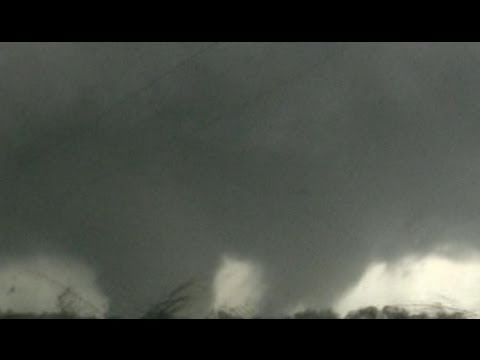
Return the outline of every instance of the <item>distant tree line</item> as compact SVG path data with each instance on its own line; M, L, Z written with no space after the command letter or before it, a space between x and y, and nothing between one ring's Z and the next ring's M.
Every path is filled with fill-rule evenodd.
M420 312L411 312L404 308L397 306L385 306L380 309L374 306L369 306L350 312L342 318L345 319L464 319L468 317L467 312L459 311L438 310L434 309L428 312L424 311ZM294 314L292 318L297 319L341 319L341 317L331 310L320 311L310 310L305 311Z
M405 307L399 306L384 306L382 309L374 306L365 307L348 313L342 317L331 309L321 310L306 309L289 316L284 316L283 319L464 319L468 318L470 314L465 311L432 305L431 307L423 306L429 311L408 311ZM140 318L145 319L175 319L182 318L181 312L190 305L193 299L190 292L194 283L192 280L179 286L169 293L165 299L149 307ZM68 288L59 296L57 306L60 311L53 313L36 314L32 313L0 312L0 319L71 319L86 318L76 314L76 302L80 301L78 296L72 296L72 290ZM237 309L224 309L208 315L207 318L212 319L261 319L261 316L248 316L248 312Z
M450 311L441 310L426 312L410 312L404 308L396 306L386 306L380 309L374 306L370 306L349 312L346 316L342 317L332 310L307 310L296 313L290 316L284 316L283 319L464 319L468 318L467 312L457 311L452 312ZM71 312L62 312L38 314L30 313L0 312L0 319L75 319L86 318ZM148 311L139 318L146 319L178 319L183 317L176 313L178 308L176 304L162 302L162 307L156 306ZM210 319L262 319L262 316L248 317L240 314L234 311L221 310L207 317Z

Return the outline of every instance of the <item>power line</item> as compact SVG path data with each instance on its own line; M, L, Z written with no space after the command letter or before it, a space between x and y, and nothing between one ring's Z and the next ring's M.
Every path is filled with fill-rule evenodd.
M317 61L306 69L299 71L283 80L284 81L277 82L259 94L253 97L248 96L237 104L236 110L250 107L257 103L274 94L280 90L286 88L299 81L308 75L318 70L321 65L325 64L325 62L329 63L329 59L322 58L321 60ZM148 89L152 88L155 84L171 75L174 72L194 60L198 57L216 47L219 43L214 43L204 47L190 56L178 63L167 71L167 72L152 80L143 86L127 94L108 109L97 116L97 121L107 115L119 106L124 104ZM224 116L221 113L220 115L212 117L205 126L209 126ZM94 182L102 178L105 174L100 174L89 180L88 183ZM69 189L61 196L63 196L75 190L76 189ZM122 288L122 292L126 293L125 289L117 283L117 288ZM85 186L85 182L80 185L81 186ZM126 305L128 301L123 304ZM138 305L134 304L136 308Z
M96 117L96 122L110 113L119 106L123 105L134 97L139 95L143 92L151 88L160 81L166 79L173 73L177 70L182 67L219 45L219 43L215 42L202 48L178 62L171 67L165 72L161 74L145 84L145 85L126 94L120 99L113 104L109 105L111 106Z
M147 82L142 86L124 94L116 101L110 104L107 109L103 110L93 117L92 121L97 132L99 128L100 120L106 117L119 107L125 104L130 100L138 96L145 91L151 88L161 81L167 78L179 69L221 44L220 42L214 42L202 47L188 56L175 63L164 72L155 77L151 80ZM76 189L66 189L65 194L70 193ZM41 152L39 151L33 154L35 156L40 156ZM94 181L98 179L98 177L96 177L90 181ZM30 162L34 159L30 158ZM23 125L26 126L26 121Z
M117 101L109 105L109 107L94 117L94 122L98 125L100 120L110 115L121 106L127 103L149 89L153 87L159 82L167 78L179 69L185 66L207 52L218 46L218 43L212 43L204 47L178 62L171 67L169 69L140 87L125 94ZM324 64L325 59L322 60L317 62L312 66L308 67L308 69L300 71L284 80L279 83L277 82L253 98L249 96L243 101L239 101L237 109L249 107L264 99L279 90L287 87L315 71L320 65ZM210 120L206 126L208 126L215 122L224 115L221 114L210 119ZM105 175L101 174L89 180L88 182L93 182L103 177ZM68 189L65 193L60 196L64 196L76 189ZM81 186L85 186L85 182L79 185Z

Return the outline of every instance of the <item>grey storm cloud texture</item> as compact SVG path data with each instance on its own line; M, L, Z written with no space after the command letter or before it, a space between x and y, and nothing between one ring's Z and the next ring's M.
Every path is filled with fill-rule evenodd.
M480 247L480 100L480 44L469 43L1 43L0 48L0 252L0 286L16 266L38 265L37 257L50 260L41 269L62 274L66 259L77 259L72 267L77 282L117 314L136 314L180 283L197 277L206 283L206 303L253 302L261 311L275 313L301 304L318 307L330 306L350 288L345 305L358 290L354 285L380 275L398 279L396 271L381 266L414 256L424 259L407 269L426 266L428 274L443 262L428 254L440 247L457 248L454 253L470 252ZM369 268L377 271L360 280Z

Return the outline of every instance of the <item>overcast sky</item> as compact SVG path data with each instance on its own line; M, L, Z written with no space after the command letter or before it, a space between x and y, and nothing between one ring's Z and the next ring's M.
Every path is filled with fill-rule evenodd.
M98 276L98 284L109 297L112 313L132 314L159 298L178 284L192 278L201 279L210 295L213 280L226 256L256 266L262 272L263 311L281 311L300 302L320 307L329 306L344 290L356 282L369 263L429 252L439 245L464 245L474 249L480 246L480 100L480 44L433 43L1 43L0 54L0 258L19 259L37 254L72 258L88 266Z

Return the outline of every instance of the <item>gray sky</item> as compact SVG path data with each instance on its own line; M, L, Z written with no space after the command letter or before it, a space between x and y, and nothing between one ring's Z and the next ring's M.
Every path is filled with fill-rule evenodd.
M357 279L370 260L397 258L408 253L423 253L445 240L478 247L480 205L480 146L480 101L480 48L479 44L411 43L1 43L0 48L0 250L3 256L14 258L38 252L72 256L91 266L99 276L99 283L111 299L113 312L129 314L162 296L168 290L189 278L211 279L223 255L229 254L254 261L263 267L268 284L265 309L274 311L304 299L325 307Z

